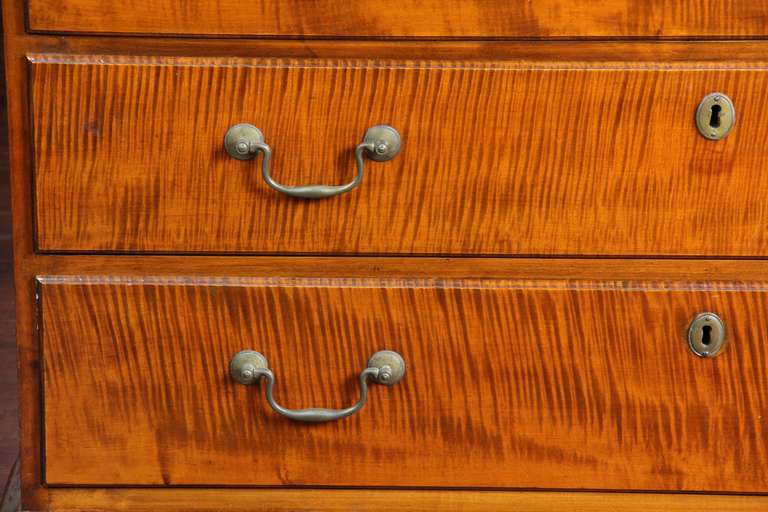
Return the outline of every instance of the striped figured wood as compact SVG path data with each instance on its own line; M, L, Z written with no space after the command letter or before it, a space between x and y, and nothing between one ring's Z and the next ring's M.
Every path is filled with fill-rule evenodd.
M730 38L763 37L768 35L768 3L764 0L531 0L389 0L385 2L370 0L326 0L309 2L305 0L254 0L246 5L240 0L210 0L193 2L181 0L124 0L117 2L98 0L29 0L29 26L33 31L176 35L181 34L290 37L451 38Z
M497 512L501 511L532 512L566 511L571 512L764 512L768 507L768 496L677 494L670 493L658 494L576 492L433 490L244 489L204 489L194 488L124 489L50 488L47 505L50 510L68 510L77 509L138 512L177 511L202 511L220 510L250 512L265 510L273 512L378 512L395 508L412 512Z
M160 485L341 486L601 489L732 492L768 492L768 322L768 285L474 280L291 279L87 278L48 277L39 280L44 408L45 480L50 485ZM364 409L344 421L313 425L293 423L269 410L260 388L236 384L228 377L228 362L234 353L249 348L263 352L277 377L276 398L287 407L342 407L356 398L356 376L371 353L393 348L405 357L409 368L405 379L394 387L374 386ZM728 346L716 359L699 359L688 350L685 335L689 321L700 311L718 312L728 327Z
M33 58L32 68L37 246L41 251L65 251L451 255L767 256L768 248L768 158L762 143L768 136L765 112L768 72L758 65L657 64L550 62L526 63L480 63L332 60L264 60L192 58L82 58L49 56ZM267 187L260 175L260 160L236 161L223 150L222 138L230 126L243 121L259 126L274 151L273 176L285 184L344 183L354 175L353 150L369 126L387 122L402 132L403 152L390 162L366 164L366 174L359 189L331 200L294 200ZM713 89L728 93L736 105L737 123L730 135L718 143L704 139L693 124L698 101Z

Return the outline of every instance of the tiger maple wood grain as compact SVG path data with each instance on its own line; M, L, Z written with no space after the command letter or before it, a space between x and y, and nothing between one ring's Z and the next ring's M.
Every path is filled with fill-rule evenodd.
M44 251L404 254L684 256L765 256L768 252L768 175L762 142L768 135L763 109L768 75L761 65L586 63L570 62L490 63L336 60L284 60L136 58L37 57L32 64L37 244ZM257 124L274 150L273 176L285 184L344 183L354 175L353 149L369 126L387 122L402 132L404 144L399 157L387 163L368 163L362 186L342 197L318 201L294 200L267 188L260 176L260 160L241 162L227 156L221 139L231 125L242 122ZM712 143L699 135L692 118L700 99L715 89L730 95L736 105L737 125L726 139Z
M765 342L768 285L748 284L446 280L314 279L65 278L42 278L41 293L44 400L45 477L48 484L141 485L217 484L600 489L768 492L768 424L767 419L768 347ZM265 353L277 377L276 398L287 407L340 407L356 399L356 376L372 352L386 348L400 352L409 364L406 379L391 388L375 386L363 411L346 420L322 425L295 424L274 413L265 403L263 389L235 384L227 375L231 355L248 347ZM688 350L684 336L688 323L698 311L717 311L728 327L729 346L716 359L699 359Z
M768 503L768 496L727 496L717 495L626 493L503 491L429 490L393 490L229 489L224 490L167 488L163 489L104 489L52 488L47 505L53 510L81 509L137 512L141 511L174 510L208 511L215 509L250 512L266 508L273 512L332 512L354 510L358 512L377 512L392 508L393 503L404 503L410 512L432 512L436 510L448 512L497 512L501 510L514 510L520 512L551 512L556 509L577 512L646 512L650 510L669 512L764 512Z
M338 37L451 38L658 38L681 37L713 38L734 37L759 37L768 34L768 2L761 0L614 0L591 1L561 0L512 1L506 0L467 0L446 2L442 0L390 0L386 2L367 0L352 2L344 0L303 1L299 0L255 0L245 5L239 0L188 2L180 0L124 0L120 2L106 2L102 0L29 0L29 25L32 31L149 34L173 34Z

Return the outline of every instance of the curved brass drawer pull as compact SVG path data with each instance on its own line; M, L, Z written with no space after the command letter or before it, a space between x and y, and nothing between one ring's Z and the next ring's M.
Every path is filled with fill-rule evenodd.
M284 194L294 197L310 199L327 198L351 191L361 183L364 171L363 155L367 154L369 158L375 161L386 161L395 157L400 152L401 140L399 133L392 127L388 125L378 125L368 129L362 142L355 148L355 156L357 163L357 176L350 182L343 185L311 185L287 186L279 183L271 177L269 165L272 154L271 148L265 143L263 134L258 128L249 124L238 124L230 128L225 136L224 145L229 155L240 160L249 160L255 158L259 152L263 155L262 164L262 175L267 184L272 188Z
M307 422L326 422L342 419L355 413L365 405L367 399L368 385L368 380L373 379L377 384L393 385L400 381L405 375L405 363L402 357L396 352L385 350L377 352L369 359L367 367L359 375L360 391L360 399L353 405L344 409L313 408L292 410L279 405L274 399L273 392L275 378L268 366L267 360L261 353L251 350L244 350L235 355L230 362L230 374L233 379L242 384L247 385L256 384L262 377L267 380L266 397L269 404L276 412L294 421Z

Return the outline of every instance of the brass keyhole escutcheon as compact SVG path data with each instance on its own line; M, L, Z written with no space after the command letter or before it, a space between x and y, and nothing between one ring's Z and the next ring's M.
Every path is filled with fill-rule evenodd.
M696 112L696 124L701 135L710 140L718 140L722 139L729 134L732 129L735 122L735 109L733 103L729 97L721 93L716 92L707 95L700 103Z
M718 315L708 312L697 314L690 324L688 331L688 341L689 347L693 353L700 357L714 357L720 353L726 341L726 336L725 325Z

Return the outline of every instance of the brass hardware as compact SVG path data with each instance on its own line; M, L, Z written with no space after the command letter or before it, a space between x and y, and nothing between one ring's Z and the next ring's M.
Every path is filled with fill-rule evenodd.
M255 153L252 149L252 145L258 142L263 142L264 138L262 132L253 125L243 123L232 126L225 135L224 144L225 149L231 157L240 160L249 160L255 158Z
M357 175L352 181L344 185L318 185L286 186L275 181L270 175L269 164L272 154L272 150L265 142L263 133L253 125L247 124L238 124L231 127L225 136L224 143L225 149L230 156L239 160L249 160L255 158L260 152L263 156L262 163L262 175L267 184L272 188L284 194L294 197L309 199L327 198L351 191L361 183L363 177L364 167L363 155L365 154L372 160L380 162L390 160L398 154L402 143L401 138L396 129L388 125L377 125L368 129L361 143L355 148L355 156L357 163Z
M273 390L275 378L272 372L268 367L267 359L261 353L251 350L244 350L235 355L230 362L230 376L240 384L251 385L258 383L262 377L267 381L265 394L269 405L278 413L294 421L307 422L325 422L337 420L350 416L362 408L367 401L368 381L370 379L379 384L390 386L395 384L404 378L406 368L404 359L396 352L387 350L379 351L372 355L368 362L367 367L359 374L360 397L357 403L345 409L337 409L315 408L292 410L283 407L274 401Z
M696 112L696 121L697 127L702 136L710 140L718 140L722 139L729 134L733 127L736 117L734 105L729 97L721 93L716 92L707 95L700 103Z
M697 314L690 324L688 331L688 343L692 352L698 356L703 357L714 357L720 353L726 341L726 332L724 324L718 315L708 312Z

